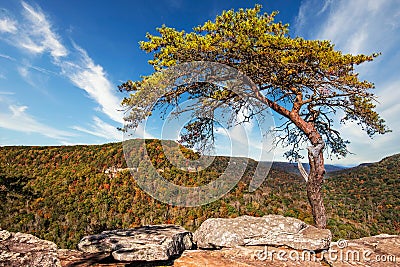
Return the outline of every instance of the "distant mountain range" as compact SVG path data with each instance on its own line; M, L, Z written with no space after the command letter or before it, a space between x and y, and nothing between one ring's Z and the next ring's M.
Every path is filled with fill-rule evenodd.
M273 163L272 167L280 170L283 171L300 175L300 174L297 163L281 162L273 162ZM346 167L336 165L326 164L325 165L325 169L327 173L331 173L336 171L340 171L341 170L346 169ZM304 168L308 173L309 170L309 164L307 163L302 163L302 164ZM269 164L271 163L266 163Z
M312 216L306 193L304 179L299 176L296 163L274 162L263 184L254 192L249 192L249 185L258 163L250 159L241 181L227 194L220 199L200 207L179 207L167 205L156 200L142 190L137 184L136 179L129 172L121 171L127 168L121 142L111 144L46 147L22 146L0 147L0 228L16 232L28 232L45 239L53 241L63 248L73 248L83 236L100 232L107 229L126 228L150 224L170 223L182 225L189 230L194 230L206 219L212 217L234 217L242 215L261 216L268 214L279 214L297 218L312 225ZM378 162L345 169L334 165L325 165L329 175L323 186L325 204L328 218L328 228L332 231L334 240L356 238L384 233L400 235L400 153L386 158ZM145 180L148 174L143 166L144 149L146 149L154 168L166 179L177 185L190 186L204 185L218 178L224 171L229 162L228 157L216 157L216 161L206 169L198 172L186 172L171 165L163 151L164 147L159 140L146 140L146 145L141 141L131 143L131 160L143 169L137 174ZM194 159L199 156L192 151L184 148L179 148L187 158ZM166 189L164 194L179 197ZM304 163L304 168L308 170L308 164Z

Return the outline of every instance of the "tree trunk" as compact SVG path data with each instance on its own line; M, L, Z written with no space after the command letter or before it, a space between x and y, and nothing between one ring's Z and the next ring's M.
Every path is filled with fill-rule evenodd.
M312 212L314 220L316 227L321 228L326 228L326 214L322 194L322 188L323 178L325 173L324 164L323 149L325 144L321 139L318 143L312 146L308 147L308 156L309 160L310 170L308 177L307 186L307 196L312 208Z

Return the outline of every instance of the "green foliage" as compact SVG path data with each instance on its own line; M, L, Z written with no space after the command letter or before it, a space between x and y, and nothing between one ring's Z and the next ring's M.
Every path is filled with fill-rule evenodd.
M47 147L0 147L0 156L0 227L8 230L26 232L56 242L61 248L74 248L84 235L93 234L107 229L126 228L149 224L172 223L181 225L190 230L194 230L206 219L212 217L234 217L242 215L262 216L266 214L279 214L298 218L308 223L312 223L311 211L307 203L305 188L302 178L292 173L287 173L273 166L264 184L256 192L248 193L249 182L256 167L256 162L251 160L243 178L235 188L222 199L201 207L189 208L172 207L155 200L145 193L137 186L136 181L128 171L106 175L105 170L110 167L126 168L121 142L106 145ZM352 238L381 233L400 234L399 173L400 156L397 155L367 167L361 167L332 174L326 181L324 188L328 215L332 218L328 221L328 228L332 230L335 240L342 238ZM164 177L177 184L191 186L203 184L215 179L224 169L229 159L224 157L217 157L216 161L209 168L198 173L188 173L177 170L167 162L162 153L160 140L146 140L146 148L153 163ZM133 160L142 161L144 148L140 142L133 142ZM197 154L181 147L188 158L197 158Z
M128 125L135 127L139 121L151 115L152 103L151 99L160 82L167 78L157 71L186 62L203 61L220 63L235 68L248 77L256 84L251 90L261 108L269 107L284 118L284 123L277 128L278 137L276 142L291 148L286 154L288 158L296 158L302 143L309 141L315 145L322 138L330 149L332 155L343 156L347 155L347 140L342 139L340 132L334 129L334 112L343 111L344 116L340 122L355 121L371 136L378 133L382 134L389 131L384 122L375 110L374 94L369 90L375 88L372 82L359 80L355 67L365 62L372 61L379 54L365 55L344 54L334 49L334 44L327 40L307 40L300 37L290 37L288 25L274 21L277 11L270 14L261 13L261 6L257 4L254 8L225 11L214 19L194 28L192 32L179 31L164 25L157 29L158 35L146 34L147 41L140 42L140 48L154 56L149 62L156 72L138 81L128 81L119 87L122 90L134 92L121 103L132 111L126 118ZM210 102L220 108L222 103L229 105L237 114L243 106L237 103L237 96L221 86L211 87L205 84L187 84L176 88L160 102L171 105L184 93L192 93L195 86L196 96L209 99L195 109L210 109ZM213 138L213 135L203 133L211 131L212 127L207 127L212 121L198 121L189 126L186 141L192 140L200 132L204 138Z
M341 230L345 231L345 235L335 236L341 238L349 238L349 236L368 235L374 235L387 232L397 234L400 232L400 202L399 198L400 192L399 174L400 164L400 153L399 154L386 158L377 163L370 164L357 167L332 173L327 180L325 187L327 191L328 198L327 203L327 209L334 219L342 218L342 223L353 222L357 222L357 224L349 224L350 229L344 229L342 225ZM335 225L332 221L332 228L337 229Z

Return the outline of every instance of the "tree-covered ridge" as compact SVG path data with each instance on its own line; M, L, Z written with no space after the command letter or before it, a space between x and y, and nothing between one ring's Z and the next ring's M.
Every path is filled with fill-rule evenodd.
M347 218L366 226L369 235L382 232L382 226L386 225L396 233L400 233L400 170L400 153L386 158L376 163L368 164L363 164L354 168L338 171L331 174L325 186L330 198L328 204L333 212L342 218Z
M253 193L248 192L249 181L257 163L251 159L243 179L231 192L219 200L204 206L193 208L183 208L170 206L155 200L140 189L128 171L119 172L114 174L105 173L109 167L127 168L121 142L102 145L46 147L0 147L0 227L8 230L27 232L55 242L61 247L73 248L84 235L96 233L105 229L126 228L148 224L170 223L179 224L190 230L194 230L206 219L212 217L233 217L246 214L256 216L268 214L281 214L298 218L308 223L313 221L302 178L292 173L287 173L273 167L263 185ZM400 156L396 155L370 166L351 169L330 175L325 184L326 204L329 216L328 227L333 231L334 239L351 238L381 233L390 233L399 234L399 169ZM146 148L157 171L167 179L177 184L192 186L206 183L216 178L223 170L229 159L224 157L217 157L215 163L206 170L189 173L177 169L168 162L162 152L163 148L159 140L146 140ZM134 144L136 160L141 161L145 149L141 141ZM196 153L180 148L188 158L197 157Z

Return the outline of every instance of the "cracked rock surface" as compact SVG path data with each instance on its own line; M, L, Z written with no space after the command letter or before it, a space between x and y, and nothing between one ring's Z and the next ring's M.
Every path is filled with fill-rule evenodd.
M261 217L242 216L235 218L215 218L207 219L197 230L194 234L194 241L198 247L204 249L243 246L260 246L264 245L281 246L286 246L290 248L302 250L323 250L329 248L331 240L331 232L326 229L319 229L313 226L307 224L300 220L294 218L277 215L268 215Z
M4 230L0 230L0 266L15 267L25 266L36 267L61 267L61 264L57 254L57 246L55 243L45 240L40 239L30 234L18 233L14 233Z
M173 257L179 256L184 250L192 249L193 245L192 238L192 233L179 226L173 225L150 225L131 229L104 231L100 234L87 236L82 239L78 245L78 250L89 253L110 253L115 260L122 261L157 261L168 260Z

